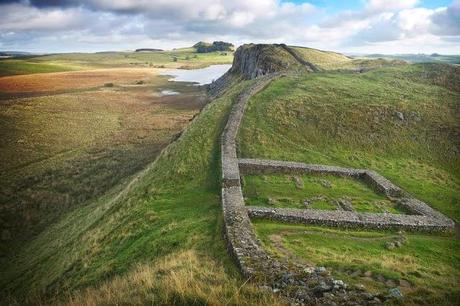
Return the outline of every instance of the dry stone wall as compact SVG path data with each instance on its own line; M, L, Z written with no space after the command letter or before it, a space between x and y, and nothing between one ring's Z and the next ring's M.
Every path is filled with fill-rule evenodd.
M324 267L307 267L295 263L274 258L267 253L256 236L249 217L247 208L244 204L244 200L241 188L239 168L236 150L236 137L246 103L251 95L265 87L276 75L269 75L261 78L245 92L238 97L233 106L221 139L222 181L222 203L226 238L229 251L233 256L244 276L257 283L268 290L281 293L297 304L320 305L334 304L349 305L374 305L385 300L386 296L377 296L364 292L361 288L349 287L342 281L333 279Z
M269 219L287 223L308 224L324 225L333 227L354 228L358 227L372 229L397 229L413 231L425 231L430 232L450 230L450 227L440 220L431 218L426 216L416 215L385 214L367 213L360 213L351 211L339 210L331 211L307 209L272 208L258 207L248 207L248 212L250 217L256 219Z
M452 230L455 226L454 222L426 204L413 198L376 172L364 169L355 169L321 165L314 165L295 162L249 159L238 159L236 145L238 129L244 114L246 104L250 97L261 90L275 78L279 77L280 73L272 73L271 68L263 71L256 69L243 60L246 55L253 59L257 59L257 48L245 54L241 48L237 56L242 62L234 67L244 69L250 78L258 77L252 86L239 95L233 105L225 128L221 136L222 204L226 239L229 251L235 259L243 275L269 290L283 294L296 304L321 305L374 305L382 303L391 296L381 294L375 295L365 292L361 287L350 287L341 280L335 280L324 267L307 267L297 263L270 256L264 249L253 229L250 218L264 218L283 222L348 227L361 227L381 229L396 228L415 230L438 231ZM243 174L266 173L297 173L326 174L351 177L365 181L377 191L385 194L390 198L397 198L399 204L413 215L359 213L352 211L329 211L290 209L276 209L245 206L241 185L240 170Z
M411 196L379 174L371 170L336 167L323 165L307 164L297 162L251 159L239 159L239 166L242 174L282 173L289 174L325 174L351 177L363 180L377 191L398 202L410 215L366 213L361 213L343 210L339 211L327 211L303 209L278 209L251 207L248 214L253 218L263 218L292 223L311 224L317 224L330 226L353 227L361 227L379 229L398 229L428 231L452 231L455 226L454 222L422 201L409 197Z

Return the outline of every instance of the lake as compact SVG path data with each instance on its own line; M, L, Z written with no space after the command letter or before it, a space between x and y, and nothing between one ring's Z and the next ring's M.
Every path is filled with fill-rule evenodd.
M199 69L193 69L189 70L183 69L170 69L159 74L164 75L173 76L169 81L184 82L188 82L197 83L194 85L203 85L212 83L212 81L216 80L226 72L229 70L232 65L230 64L222 64L218 65L212 65L205 68Z

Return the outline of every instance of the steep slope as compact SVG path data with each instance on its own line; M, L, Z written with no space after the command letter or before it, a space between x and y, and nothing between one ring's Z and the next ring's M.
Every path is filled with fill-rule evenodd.
M277 304L276 298L251 286L240 287L243 281L229 259L221 233L221 211L219 197L218 152L219 137L230 105L237 94L252 82L248 81L239 84L227 92L225 96L210 103L176 142L168 147L142 177L124 193L121 186L114 189L111 193L88 206L80 207L46 230L35 240L24 245L18 253L2 260L1 296L28 302L34 304L41 300L48 304L55 294L63 301L72 291L92 286L90 290L74 294L81 304L96 299L102 303L129 303L134 297L140 305L152 300L159 304L261 304ZM155 280L141 285L132 285L144 271ZM117 290L122 285L125 290ZM111 291L113 295L103 295Z

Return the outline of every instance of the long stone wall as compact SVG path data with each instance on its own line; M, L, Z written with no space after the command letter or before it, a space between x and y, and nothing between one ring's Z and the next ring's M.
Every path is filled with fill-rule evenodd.
M222 177L223 185L228 187L233 186L240 186L240 178L237 154L236 149L236 138L239 126L243 116L246 104L250 97L262 89L274 78L279 75L269 75L267 76L261 77L247 90L241 93L237 98L233 106L228 119L227 124L221 136L221 151L222 173Z
M342 281L333 279L324 267L309 267L270 256L264 249L253 229L250 218L261 218L292 223L316 224L332 226L353 227L360 226L380 229L399 228L414 230L441 231L453 229L454 222L422 202L412 198L399 188L375 172L363 169L355 169L321 165L313 165L294 162L248 159L237 159L236 139L239 127L242 120L247 102L251 96L261 90L280 74L270 74L258 78L252 86L238 96L229 115L227 123L221 137L222 189L222 203L226 238L229 251L233 256L244 276L250 279L266 289L283 294L296 304L321 305L372 305L379 304L389 298L386 294L375 295L365 292L360 287L349 287ZM397 197L402 207L414 215L379 214L359 213L352 211L328 211L250 207L245 206L241 185L240 170L243 174L258 173L299 173L326 174L351 177L362 180L389 197Z
M266 289L283 294L296 304L321 305L331 304L352 305L369 305L386 298L380 295L380 300L373 295L365 292L361 289L348 287L340 280L334 280L323 267L319 268L305 267L295 263L282 261L272 257L264 250L253 229L244 200L241 188L239 168L236 150L236 138L240 122L244 113L245 106L250 96L261 90L273 79L279 75L269 75L260 78L256 83L238 97L234 103L221 139L222 181L222 203L226 238L229 251L233 256L244 276L250 279Z

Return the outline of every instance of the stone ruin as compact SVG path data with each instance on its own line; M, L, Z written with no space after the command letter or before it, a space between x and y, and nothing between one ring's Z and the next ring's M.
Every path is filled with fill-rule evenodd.
M222 201L226 237L229 251L233 256L244 276L265 288L274 292L279 292L297 304L362 305L373 305L382 303L393 295L373 295L365 292L363 288L350 287L342 281L333 279L324 267L306 267L297 263L275 258L267 253L258 239L251 224L251 219L269 219L288 223L309 224L342 227L358 227L380 229L401 229L413 231L452 231L455 225L453 221L423 202L413 198L401 189L374 171L363 169L354 169L320 165L312 165L294 162L250 159L238 159L236 141L238 131L247 102L251 96L260 91L279 75L275 73L260 76L250 88L240 94L235 101L221 137ZM326 174L351 177L362 180L391 199L398 199L399 203L410 215L368 213L360 213L353 211L332 211L305 209L250 207L245 206L241 185L241 174L258 174L256 173L317 174Z

